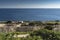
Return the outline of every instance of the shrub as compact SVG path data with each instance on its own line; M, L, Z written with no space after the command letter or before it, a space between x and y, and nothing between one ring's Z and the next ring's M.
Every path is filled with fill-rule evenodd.
M36 36L41 36L43 40L60 40L59 36L60 38L60 34L56 34L54 31L48 30L44 29L46 30L41 29L43 30L35 31L33 33L32 32L30 36L33 36L31 37Z
M50 25L48 27L47 25L44 29L52 30L54 27Z

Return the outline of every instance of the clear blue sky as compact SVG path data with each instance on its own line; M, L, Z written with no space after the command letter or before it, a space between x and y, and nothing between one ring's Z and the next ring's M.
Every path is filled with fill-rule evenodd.
M60 1L58 0L0 0L0 8L60 8Z

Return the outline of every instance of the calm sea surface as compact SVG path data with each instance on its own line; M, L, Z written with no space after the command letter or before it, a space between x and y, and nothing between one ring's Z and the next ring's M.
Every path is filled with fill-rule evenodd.
M0 21L4 21L13 20L17 21L22 20L36 20L34 21L38 20L36 21L43 20L60 20L60 9L0 9Z

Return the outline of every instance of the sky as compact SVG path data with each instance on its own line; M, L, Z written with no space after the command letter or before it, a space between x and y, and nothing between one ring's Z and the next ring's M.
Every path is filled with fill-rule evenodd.
M0 8L60 8L60 0L0 0Z

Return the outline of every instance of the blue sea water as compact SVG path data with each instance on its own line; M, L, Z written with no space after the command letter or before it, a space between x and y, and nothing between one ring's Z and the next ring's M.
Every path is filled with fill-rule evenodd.
M9 21L10 20L15 21L26 20L24 21L33 20L37 21L42 20L60 20L60 9L44 9L40 8L42 9L36 9L38 8L34 9L30 8L32 9L23 9L22 8L20 9L15 8L17 9L14 8L10 9L9 8L7 9L8 8L2 9L1 7L0 12L0 21Z

